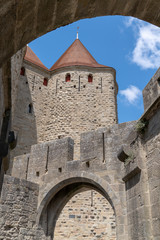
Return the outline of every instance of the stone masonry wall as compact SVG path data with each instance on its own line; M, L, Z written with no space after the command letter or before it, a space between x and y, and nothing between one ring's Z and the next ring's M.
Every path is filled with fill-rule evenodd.
M143 96L144 110L146 111L149 107L157 98L160 94L160 67L157 71L146 86L143 90Z
M73 141L69 138L58 139L50 142L47 142L34 145L31 149L31 154L17 157L14 159L13 170L13 175L22 178L26 178L31 181L38 183L40 185L39 200L39 204L41 203L45 195L58 181L62 181L63 177L67 175L70 177L73 175L77 176L81 176L81 173L91 174L103 178L106 183L111 187L118 197L118 202L121 203L117 210L116 221L119 221L116 227L117 234L119 234L117 239L127 239L127 217L126 204L125 185L122 179L122 174L121 170L124 163L121 163L117 158L117 151L122 144L126 144L126 139L129 134L134 128L135 122L131 122L129 123L117 124L111 127L100 129L96 131L92 131L81 135L81 160L73 160ZM49 214L54 209L49 209ZM81 198L83 198L83 193L80 194ZM97 203L98 199L93 200ZM46 230L46 225L43 229ZM95 225L97 222L95 219ZM80 210L79 214L81 214Z
M23 58L25 53L25 49L21 49L17 54L12 57L12 109L12 113L11 130L15 132L15 134L17 137L17 145L15 149L10 152L10 155L11 161L15 155L19 155L24 154L30 152L30 148L33 144L37 143L37 139L36 126L34 112L31 113L33 114L28 114L28 106L32 101L32 97L31 97L29 85L25 76L21 76L20 74L21 68L23 65Z
M66 205L60 215L56 224L54 236L54 240L64 240L62 239L79 240L83 239L90 240L94 240L98 239L105 240L116 240L116 226L114 212L110 204L102 195L97 192L92 190L93 191L86 191L82 193L75 195Z
M85 69L87 70L75 69L72 68L53 75L49 82L48 90L52 97L52 102L48 99L46 112L47 110L48 115L45 121L44 130L41 128L39 135L40 141L50 140L53 136L57 137L62 135L63 136L69 136L73 138L75 142L75 146L74 159L79 159L80 155L80 133L88 131L95 130L99 128L108 126L117 123L116 100L116 88L113 73L109 71L107 72ZM71 82L65 82L65 77L66 73L71 73ZM88 76L91 72L93 75L93 83L88 83ZM80 77L80 85L79 82L79 75ZM102 87L101 84L101 77L102 79ZM58 85L56 90L56 84Z
M1 131L3 117L4 111L4 95L3 97L4 92L3 88L2 75L2 68L0 68L0 129Z
M151 211L152 223L153 239L156 240L160 239L160 187L160 109L158 106L156 113L150 118L148 127L144 136L144 148L146 152L145 158L147 170L148 174L147 175L148 179L147 180L149 185L150 199Z
M38 229L35 224L36 216L37 205L38 191L38 185L34 183L29 182L5 175L4 178L3 186L1 194L0 203L0 239L3 240L16 240L14 239L20 240L24 239L29 240L46 239L44 235L42 230Z

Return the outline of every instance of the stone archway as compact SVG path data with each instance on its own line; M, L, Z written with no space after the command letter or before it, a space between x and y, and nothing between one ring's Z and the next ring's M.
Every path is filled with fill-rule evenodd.
M76 194L68 201L62 210L57 220L54 233L54 240L69 240L73 239L80 240L91 240L95 239L108 240L116 240L116 227L115 214L113 209L109 202L106 199L106 198L96 191L88 189L83 189L84 191Z
M30 0L21 1L5 0L1 0L1 6L0 17L1 21L0 44L0 65L4 62L20 49L26 45L29 42L44 34L61 26L63 26L76 21L80 19L89 18L100 16L114 15L131 16L136 17L143 20L154 24L160 27L160 20L159 9L160 5L159 1L151 0L145 0L141 1L137 0L132 1L126 0L100 0L69 0L67 1L63 0L59 1L57 0L53 1L47 0L38 0L34 1Z
M53 240L55 225L56 227L56 222L62 210L67 202L75 195L87 189L91 190L92 189L98 192L106 198L112 207L114 211L116 219L116 223L117 227L116 229L117 239L121 239L125 235L126 237L126 232L121 232L122 222L122 218L125 219L124 210L119 197L115 193L109 184L102 178L94 174L85 172L81 172L75 173L65 175L60 179L48 184L41 192L41 196L43 196L38 209L37 224L41 226L45 232L46 236L50 236Z

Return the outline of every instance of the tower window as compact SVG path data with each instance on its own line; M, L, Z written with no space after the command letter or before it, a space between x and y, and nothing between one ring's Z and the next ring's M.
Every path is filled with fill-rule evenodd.
M25 68L23 67L21 67L20 74L22 76L26 75L25 74Z
M93 82L93 77L90 73L88 76L88 82L91 83Z
M43 85L46 86L48 85L48 78L44 78Z
M68 82L72 79L71 78L70 74L67 74L66 77L65 81Z
M33 107L31 103L28 105L28 113L32 113L33 109Z
M160 76L157 80L159 87L160 85Z

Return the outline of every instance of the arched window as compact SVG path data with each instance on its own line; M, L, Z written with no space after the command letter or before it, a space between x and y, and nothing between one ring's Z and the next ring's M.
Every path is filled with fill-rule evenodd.
M93 82L93 78L92 74L89 74L88 77L88 82L91 83Z
M66 77L65 81L68 82L71 80L71 75L68 73L66 76Z
M33 107L31 103L28 105L28 113L30 113L31 114L33 110Z
M46 86L48 85L48 78L44 78L43 85Z
M25 74L25 68L23 67L21 67L20 75L24 76Z

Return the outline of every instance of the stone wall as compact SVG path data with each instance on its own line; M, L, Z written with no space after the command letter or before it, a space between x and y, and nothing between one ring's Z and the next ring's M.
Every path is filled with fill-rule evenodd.
M151 79L143 90L143 95L144 111L145 111L149 108L158 97L160 94L160 67Z
M68 162L73 161L73 147L74 143L72 139L68 138L63 138L65 139L60 139L53 141L35 145L32 146L30 154L22 155L14 158L13 163L12 176L17 177L22 179L26 179L33 182L37 183L41 183L41 179L42 180L44 175L48 175L50 176L50 180L54 177L59 176L64 173L65 170L66 172L66 167L68 163Z
M37 228L35 223L36 217L37 206L38 190L38 186L34 183L29 182L5 175L4 178L0 201L0 239L3 240L14 239L20 240L24 239L29 240L46 239L41 230Z
M70 240L74 239L79 240L83 239L90 240L94 240L98 239L105 240L116 240L116 227L114 211L109 203L102 195L97 192L92 190L93 191L88 191L75 195L66 205L62 211L57 221L54 235L54 239L57 240L70 239Z
M150 199L151 211L152 225L153 235L153 239L156 240L160 239L160 230L159 232L160 226L160 175L160 120L159 122L160 116L160 108L158 107L156 112L153 116L153 112L150 119L149 124L144 137L144 145L146 153L145 157L147 172L148 179L147 180L149 185Z
M2 68L0 68L0 132L1 130L2 125L4 110L4 95L3 97L4 92L2 78Z
M28 112L28 105L32 102L32 98L30 92L30 87L25 76L21 76L20 74L21 68L23 65L23 58L25 53L25 49L21 49L17 54L13 56L11 61L12 63L12 111L11 130L14 131L17 138L17 144L15 149L11 151L10 155L11 161L15 155L19 155L28 153L30 150L31 145L37 143L37 138L36 125L35 121L34 110L31 115ZM10 168L12 167L11 165Z
M50 190L55 185L60 181L60 189L67 178L62 178L68 173L68 177L76 181L76 177L82 176L81 181L86 177L88 172L92 174L89 176L98 176L104 179L105 186L109 185L115 192L118 197L114 203L116 206L116 224L117 239L137 240L148 239L159 240L159 229L160 225L159 218L160 213L159 191L160 182L159 160L160 154L159 147L160 123L159 125L160 114L159 105L153 105L142 117L147 119L150 122L143 132L138 132L134 122L116 125L108 128L100 129L94 132L90 132L82 134L81 139L81 159L77 161L68 160L68 152L66 143L66 157L61 155L61 151L57 149L64 149L64 145L65 139L59 139L51 143L43 143L39 144L33 148L33 154L31 151L31 156L37 156L37 162L30 170L34 169L35 179L37 166L41 168L44 161L44 171L47 157L47 144L52 144L54 150L49 153L49 159L57 159L51 163L56 168L50 167L51 171L42 174L39 182L40 186L39 203L43 200L44 197ZM123 146L128 157L126 161L120 162L117 157L118 151L121 146ZM62 172L58 172L58 159L64 158L66 163ZM48 208L48 219L53 215L53 208ZM69 192L64 190L64 196L57 199L57 205ZM70 204L61 214L68 214ZM64 225L67 236L68 232L66 225ZM60 225L66 224L60 220ZM60 228L56 236L61 233ZM107 193L112 194L109 188ZM157 113L153 112L156 107ZM84 197L82 193L78 195ZM78 196L75 201L78 202ZM72 229L72 220L70 226ZM70 202L74 201L73 197ZM115 202L119 203L118 207ZM63 147L59 147L62 143ZM101 183L98 179L97 183ZM157 104L159 100L157 99Z
M121 169L124 164L117 160L117 152L120 146L126 143L126 139L132 129L134 128L135 122L129 122L131 123L117 124L111 127L100 129L96 131L92 131L81 135L81 160L73 160L73 141L68 138L58 139L54 141L42 143L32 146L30 155L19 156L14 159L13 170L12 175L22 178L26 178L31 181L39 183L40 187L39 198L39 205L40 205L44 197L50 190L53 187L61 181L60 187L62 188L63 182L65 185L66 178L75 179L81 177L81 182L84 178L84 175L91 173L91 176L95 176L104 179L105 186L109 185L115 193L118 199L116 200L119 205L117 211L116 219L117 223L116 230L119 234L119 239L124 239L124 235L127 240L127 219L126 204L125 185L122 179ZM48 219L52 218L53 214L54 208L49 207ZM66 190L64 193L64 199L70 193ZM63 202L63 197L59 198L57 204ZM49 227L53 229L52 222ZM110 195L112 190L107 190ZM84 196L81 192L81 198ZM102 201L104 199L101 195Z

